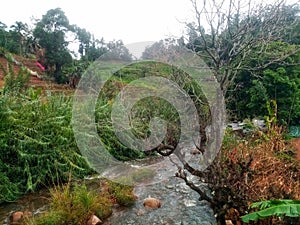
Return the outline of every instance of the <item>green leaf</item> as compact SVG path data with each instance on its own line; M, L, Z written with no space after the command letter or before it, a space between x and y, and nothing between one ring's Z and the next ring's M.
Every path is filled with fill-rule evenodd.
M255 208L257 207L262 209L256 212L250 213L241 217L243 222L249 223L251 221L255 221L271 216L279 216L296 217L300 217L300 201L298 200L270 200L266 201L258 202L252 204L250 208Z

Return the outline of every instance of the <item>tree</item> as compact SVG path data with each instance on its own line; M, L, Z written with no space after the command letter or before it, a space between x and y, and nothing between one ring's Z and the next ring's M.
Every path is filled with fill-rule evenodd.
M132 55L129 51L124 45L121 39L116 41L110 41L107 45L107 51L104 58L102 59L111 60L117 60L128 61L132 61L133 56Z
M19 50L18 53L19 55L23 55L25 53L26 49L26 39L28 38L29 34L30 33L29 28L27 24L20 21L16 21L15 24L10 27L14 33L15 36L19 46Z
M77 38L77 39L79 42L79 47L78 51L82 58L86 53L88 48L90 47L91 41L92 36L91 33L86 30L86 29L75 26L74 28Z
M54 75L56 82L60 83L64 82L64 78L62 74L62 67L72 62L72 58L67 47L68 43L66 40L66 36L67 32L74 30L73 29L64 13L60 8L50 10L44 15L40 21L38 21L34 30L33 34L42 48L45 48L46 53L46 62L50 68L54 68Z
M103 37L101 40L97 39L93 36L92 37L90 44L86 49L86 53L85 58L89 61L94 61L100 57L101 56L108 51L108 49L105 43Z
M299 51L299 46L284 54L279 56L274 54L273 60L266 65L260 65L257 67L248 68L245 63L254 48L260 48L259 53L262 54L266 53L268 46L271 42L282 40L287 37L286 32L294 29L298 22L297 14L300 8L296 5L287 6L282 0L271 5L253 5L251 1L234 0L226 1L203 1L191 0L193 8L195 12L196 22L187 24L188 32L188 47L193 50L206 61L208 66L212 69L224 93L225 94L239 72L245 70L249 70L253 73L263 68L272 63L276 63L283 60Z
M7 39L6 35L7 33L5 29L7 28L7 25L1 22L0 23L0 46L3 47L6 45Z
M300 69L300 51L298 54L290 56L281 62L269 64L272 60L272 55L276 53L277 56L284 55L296 46L283 42L274 42L269 44L267 51L272 54L259 54L259 49L254 49L247 60L248 67L258 67L262 65L268 65L267 67L256 72L252 73L247 70L239 72L236 77L235 82L231 87L227 93L227 108L240 120L251 117L261 117L268 115L267 104L265 103L275 100L278 107L277 118L280 123L285 125L298 124L300 116L299 110L300 108L300 77L299 73Z

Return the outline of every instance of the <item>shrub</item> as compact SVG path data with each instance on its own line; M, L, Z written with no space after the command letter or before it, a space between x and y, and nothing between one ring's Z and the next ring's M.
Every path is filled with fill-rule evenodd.
M85 185L76 185L72 189L70 183L62 186L57 186L51 190L50 206L50 210L44 214L32 219L29 223L34 225L45 224L56 224L54 225L72 224L85 225L91 216L95 214L99 216L102 219L106 217L111 214L112 210L112 205L109 196L100 195L95 191L88 190Z
M145 78L150 75L154 76L163 77L175 83L189 95L195 104L199 117L200 126L203 130L201 134L205 135L204 128L210 123L210 113L208 104L205 96L196 82L192 80L189 76L179 69L163 63L153 62L143 62L131 64L125 67L111 76L109 80L105 84L100 92L98 101L96 107L96 113L97 129L102 141L110 153L116 158L120 160L127 160L145 157L145 153L131 149L119 141L115 134L112 124L111 114L113 105L115 100L122 89L131 82L141 78ZM150 124L151 118L157 117L166 121L167 131L163 143L167 145L175 146L178 144L181 133L180 126L180 119L179 114L172 104L159 96L151 96L140 100L133 106L129 115L131 127L130 132L140 139L144 139L150 136ZM139 83L141 89L148 90L154 89L151 85ZM128 142L130 142L130 137L128 137Z
M100 180L97 187L88 188L88 185L83 183L72 184L69 182L64 185L60 185L56 186L50 190L51 195L50 198L50 209L45 213L30 219L26 224L31 225L49 224L54 225L63 225L68 224L85 225L91 216L94 215L98 216L102 220L103 220L112 214L113 203L117 203L123 206L131 206L135 202L135 197L132 193L133 187L131 187L105 180Z
M23 67L16 73L13 66L12 58L8 53L4 54L8 61L7 69L6 66L0 63L0 70L4 71L4 76L5 84L3 89L3 93L6 94L12 94L17 95L23 92L27 89L30 77L30 74L27 69Z
M5 191L1 192L0 202L14 200L18 195L29 191L33 191L44 185L52 185L59 181L63 182L68 180L69 173L72 172L73 177L82 177L92 172L85 160L80 154L73 136L73 131L70 123L71 117L71 102L72 98L64 95L55 95L42 98L31 99L24 96L19 96L1 95L0 100L0 176L4 178L0 180L0 189Z
M231 145L229 140L233 137L232 131L226 132L225 143L219 155L205 173L206 179L213 191L213 206L218 215L218 220L221 221L225 219L232 208L236 210L239 215L244 215L249 211L248 206L253 202L262 201L268 199L299 199L300 182L299 178L300 172L298 164L295 159L295 154L290 148L288 143L284 138L284 128L272 125L267 133L263 133L258 131L244 139L234 136L235 140ZM278 224L282 224L285 222L274 217L266 219L265 223L272 222Z
M113 196L118 204L122 206L131 206L135 203L136 197L133 193L133 186L124 184L126 182L122 181L122 183L117 182L109 182L110 192Z

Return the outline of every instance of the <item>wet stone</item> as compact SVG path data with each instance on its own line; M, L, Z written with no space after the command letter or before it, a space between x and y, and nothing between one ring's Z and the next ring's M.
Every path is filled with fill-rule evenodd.
M138 198L134 206L126 209L124 211L115 213L102 224L108 225L122 225L126 224L145 225L186 225L215 225L216 221L212 210L206 201L199 201L199 194L188 187L181 179L175 177L171 177L166 181L144 186L139 186L135 188L135 194ZM145 209L143 205L143 200L150 197L159 199L162 203L161 208L149 209ZM171 185L175 189L170 189ZM142 213L137 213L138 212L144 212Z

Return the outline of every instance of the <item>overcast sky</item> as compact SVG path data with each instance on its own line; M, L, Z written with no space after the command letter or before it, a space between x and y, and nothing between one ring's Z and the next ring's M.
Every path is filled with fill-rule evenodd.
M190 0L103 0L99 1L91 0L78 1L60 0L9 0L1 5L0 21L9 26L18 21L30 23L30 18L34 17L40 19L49 9L53 9L59 7L64 11L71 24L75 24L90 31L97 38L104 38L105 42L121 39L126 44L143 41L157 41L172 35L178 37L182 35L185 30L183 22L190 21L193 15L192 10L192 6Z

